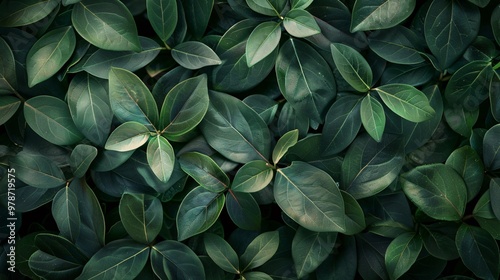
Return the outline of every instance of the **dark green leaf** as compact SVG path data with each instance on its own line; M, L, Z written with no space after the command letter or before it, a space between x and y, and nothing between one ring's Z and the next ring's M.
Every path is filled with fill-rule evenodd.
M78 206L78 198L74 192L67 186L67 187L61 189L55 196L52 203L52 215L62 236L73 242L77 239L80 232L80 212Z
M0 26L11 27L24 26L29 24L34 23L46 17L59 5L59 1L55 0L23 0L19 1L3 1L0 6Z
M141 47L136 26L133 17L130 12L124 4L117 0L82 0L73 7L71 18L74 27L83 38L92 44L102 49L120 51L140 51Z
M436 72L433 66L427 63L421 63L419 64L411 65L391 64L387 65L382 75L381 80L381 84L400 84L402 83L414 86L418 86L423 85L430 81L433 77Z
M366 59L361 54L351 47L340 43L333 43L331 46L331 52L336 67L345 81L357 91L362 92L366 92L370 90L372 84L373 76L372 70Z
M280 160L287 152L289 148L290 148L296 144L298 140L299 133L297 129L285 133L281 138L280 138L276 144L276 145L273 150L272 156L273 162L276 165Z
M500 168L500 142L497 140L500 139L500 124L497 124L489 129L486 133L484 137L483 144L483 156L485 167L489 170L495 170Z
M248 67L250 67L256 64L269 55L277 48L280 41L281 35L281 24L271 21L267 21L258 25L252 32L248 38L246 45L246 59Z
M161 181L165 183L169 180L174 168L175 154L173 148L166 138L160 135L157 135L149 140L147 148L147 157L148 163L151 168L153 172Z
M353 235L358 233L365 229L366 225L364 212L357 200L351 195L348 192L341 190L342 197L344 201L346 218L346 230L343 234Z
M115 129L111 134L106 142L105 147L108 150L123 152L134 150L140 147L147 142L150 136L150 132L148 128L142 124L137 122L130 121L122 124Z
M380 142L385 128L386 117L382 105L379 101L368 94L362 101L360 106L361 118L362 123L365 129L375 141Z
M420 39L413 31L402 26L398 26L387 30L383 30L378 32L374 32L369 38L369 47L381 57L390 62L400 64L407 64L411 65L421 63L425 61L421 54L421 52L418 48Z
M187 41L189 42L184 42L178 45L173 48L171 53L174 60L182 66L188 69L194 70L202 68L207 66L218 65L222 63L222 62L216 53L209 47L202 42L192 41Z
M248 245L244 253L240 256L241 268L241 272L246 271L260 266L267 262L270 258L271 259L278 249L279 243L280 243L278 231L269 231L271 232L266 232L259 235Z
M187 246L175 240L165 240L152 246L151 251L151 256L150 260L154 272L159 279L205 279L205 272L203 268L203 265L198 256Z
M73 174L76 178L80 178L84 177L94 159L97 157L98 151L94 146L84 144L80 144L75 147L71 153L70 158L70 166L72 170Z
M99 172L103 172L110 171L116 168L125 162L131 157L135 150L125 152L121 152L109 150L102 150L98 155L94 162L93 167L92 165L92 170Z
M421 237L415 233L406 233L399 236L392 241L389 245L386 252L385 257L385 263L391 280L392 279L397 279L410 269L410 268L415 262L422 248L423 243Z
M214 5L214 0L183 0L183 4L186 15L186 21L189 32L197 39L202 37L204 35L212 13L212 9Z
M163 210L162 205L159 199L150 195L138 194L124 193L120 200L119 211L122 223L128 234L135 240L144 244L149 244L154 240L161 230L163 219Z
M204 243L207 253L210 257L219 267L228 272L235 274L240 273L239 268L239 261L238 256L234 250L224 239L219 236L212 233L204 233Z
M13 93L17 87L17 79L16 74L15 61L13 53L11 49L5 40L0 37L0 95Z
M31 255L29 259L29 264L30 270L34 272L38 276L44 279L73 279L81 273L82 269L82 264L75 263L55 257L40 250L38 250Z
M276 101L265 95L261 94L255 94L247 97L242 101L246 104L259 114L259 115L268 125L272 123L275 117L278 110L279 105Z
M159 37L163 42L167 41L173 33L177 24L178 17L177 12L177 4L176 0L146 0L148 18L154 30Z
M476 151L469 146L464 146L454 151L446 161L446 165L450 166L458 172L464 180L467 188L467 195L468 201L471 201L480 191L483 182L484 174L484 166L479 155L478 155Z
M334 248L337 237L337 232L316 232L310 231L300 226L293 239L291 250L298 278L302 278L316 269L328 256Z
M490 192L491 206L493 212L498 220L500 220L500 178L492 178L490 182L489 188Z
M292 10L293 9L304 9L311 5L313 1L314 0L291 0L290 2Z
M445 107L444 114L446 121L450 127L456 132L461 135L465 137L470 137L472 134L472 130L479 116L479 111L477 108L469 108L467 109L460 105L450 105L446 104L447 106ZM468 109L473 109L469 111Z
M261 226L261 212L259 206L251 194L242 192L229 192L226 196L226 208L230 218L236 226L242 229L247 230L259 230Z
M280 0L246 0L247 5L254 11L261 14L269 16L280 16L280 15L286 4L286 1Z
M380 221L377 221L369 225L369 232L380 236L391 238L395 238L403 234L408 232L412 232L412 228L410 228L404 224L397 222L393 220L384 220Z
M27 152L20 152L14 157L10 159L11 168L15 168L16 172L16 177L27 184L34 187L47 189L48 188L54 188L62 185L66 183L66 180L62 170L58 167L56 163L44 156L40 155L31 154Z
M271 280L273 279L270 275L260 271L250 271L252 272L247 272L243 274L242 275L243 279L250 280Z
M436 223L428 226L424 225L420 227L419 233L422 238L425 247L428 252L435 257L440 259L447 260L451 260L455 259L459 256L455 242L455 237L458 227L453 224L440 223Z
M351 32L385 29L395 26L402 22L412 14L416 4L416 0L410 0L401 2L394 0L379 0L375 1L365 0L356 0L352 12L352 20L350 28Z
M300 38L312 36L320 33L321 29L316 22L314 17L308 12L302 9L293 9L286 13L283 21L283 25L286 31L292 36Z
M491 16L491 20L490 21L494 36L498 45L500 45L500 7L498 6L496 6L493 11Z
M39 135L46 140L57 145L69 145L77 143L83 138L79 131L76 127L71 117L67 104L63 101L51 96L42 95L32 98L25 102L24 107L24 115L29 126Z
M39 233L35 238L35 244L40 250L57 258L76 264L84 265L89 259L67 238L61 236L48 233Z
M450 221L455 221L461 219L464 213L467 200L467 191L465 183L461 176L450 166L442 164L431 164L417 167L406 173L401 176L402 188L409 199L426 214L434 219Z
M255 160L245 164L240 168L238 170L234 178L231 186L231 190L238 192L245 192L250 193L259 191L266 187L272 180L274 173L272 168L269 164L264 161L260 160Z
M182 170L192 177L197 183L206 189L212 192L217 193L223 191L229 187L230 181L228 177L225 173L213 159L208 156L201 153L195 152L188 152L180 156L179 160Z
M0 125L2 125L10 119L17 111L21 104L21 102L18 98L11 96L0 96Z
M495 120L500 121L500 97L498 94L494 94L500 90L500 74L496 73L495 71L490 82L489 91L490 104L491 108L491 112Z
M181 241L205 231L213 225L218 218L223 208L225 201L225 196L220 193L214 193L207 190L202 187L197 187L189 192L180 204L176 219L177 224L178 238Z
M367 233L360 235L356 235L357 263L357 269L359 274L365 279L389 279L388 272L385 263L385 253L390 242L390 239L380 237Z
M325 232L329 231L344 232L346 229L344 209L344 202L336 182L325 172L309 164L302 162L293 162L291 166L282 169L278 169L274 185L274 196L276 201L280 207L289 217L302 226L312 231Z
M278 117L277 126L277 130L279 135L283 135L287 132L295 129L299 129L299 137L305 137L309 129L309 122L310 124L309 118L305 115L300 113L295 109L293 107L290 102L286 102L281 109Z

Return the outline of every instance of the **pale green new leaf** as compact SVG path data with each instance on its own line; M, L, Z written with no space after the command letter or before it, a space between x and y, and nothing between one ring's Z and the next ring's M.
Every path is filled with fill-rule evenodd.
M149 140L147 148L147 161L153 172L162 182L166 183L170 178L174 169L175 157L174 149L168 141L167 139L160 135L157 135Z
M150 136L150 132L148 128L142 124L137 122L130 121L122 124L115 129L111 134L105 144L105 149L110 150L124 152L134 150L140 147L147 142Z
M375 141L380 142L385 128L386 119L383 107L378 100L374 98L369 94L362 100L360 110L361 116L361 120L363 125L366 130Z
M286 133L280 138L276 144L276 145L273 150L272 157L274 164L276 165L280 160L287 152L289 148L290 148L296 144L298 140L299 132L297 129L290 131Z
M356 0L352 12L352 19L350 29L351 32L366 31L370 30L385 29L395 26L402 22L412 14L416 4L416 0L407 0L403 1L397 0Z
M280 41L281 35L281 24L271 21L267 21L258 25L252 32L248 38L246 42L246 59L248 67L250 67L256 64L269 55L278 47Z
M298 9L293 9L284 16L283 25L286 31L292 36L300 38L312 36L320 33L321 29L316 22L315 18L308 12L306 10Z
M201 42L195 41L188 41L180 44L174 47L171 52L172 58L178 63L182 66L188 69L194 70L202 68L207 66L218 65L222 63L221 59L219 57L210 47L205 44Z

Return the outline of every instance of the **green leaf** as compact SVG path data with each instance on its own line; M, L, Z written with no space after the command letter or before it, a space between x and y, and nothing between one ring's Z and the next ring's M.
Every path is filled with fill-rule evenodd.
M178 235L178 240L181 241L205 231L213 225L218 218L223 208L225 201L225 196L221 193L214 193L207 190L202 187L197 187L189 192L180 204L176 219Z
M258 25L252 32L248 38L246 42L246 59L248 67L252 67L263 59L271 54L278 46L280 41L281 35L281 24L276 22L271 21L267 21Z
M466 49L474 40L478 34L480 23L480 13L477 7L465 1L442 0L438 0L432 2L425 17L424 30L425 39L428 46L432 53L437 59L439 63L439 67L443 70L452 65L463 53Z
M48 233L40 233L36 235L34 245L40 250L57 258L76 264L84 265L88 260L88 259L72 242L68 239L62 236Z
M71 15L71 19L74 27L79 34L86 40L99 48L107 50L124 51L141 51L141 46L139 40L137 29L133 16L124 4L117 0L83 0L74 5Z
M322 124L328 105L336 97L336 84L331 70L323 57L313 48L307 44L296 39L289 39L281 46L275 67L279 87L281 92L285 98L298 113L308 117L312 121L317 124Z
M362 92L366 92L370 90L372 84L373 76L372 69L364 57L357 51L351 47L340 43L333 43L331 46L331 52L336 67L345 81L357 91Z
M419 233L422 238L425 247L428 252L433 256L440 259L447 260L451 260L455 259L459 257L457 248L455 244L455 237L458 229L458 225L446 223L436 223L429 225L422 225L419 229Z
M269 16L280 16L280 14L284 8L286 4L286 1L280 0L246 0L247 5L254 11L261 14Z
M212 9L214 5L214 0L184 0L183 3L184 10L186 14L186 21L189 32L194 38L198 39L202 37L205 33L207 27L212 13Z
M246 104L259 114L259 115L268 125L272 123L278 111L279 104L273 99L265 95L261 94L255 94L249 96L242 100Z
M467 195L468 201L471 201L480 191L483 182L484 174L484 166L482 161L480 157L474 149L469 146L464 146L457 149L450 155L446 161L446 165L450 166L458 172L464 180L466 185L467 191Z
M497 124L489 129L484 136L483 143L483 159L485 166L487 170L495 170L500 168L500 142L497 140L500 139L500 124Z
M74 192L67 186L67 187L61 189L55 196L52 203L52 215L62 236L73 242L77 239L80 232L80 212L78 206L78 198Z
M35 273L39 277L44 277L41 279L73 279L81 273L83 265L74 263L73 262L58 258L42 251L38 250L31 255L29 259L29 267L31 271Z
M281 109L278 117L277 126L277 131L279 135L283 135L287 132L295 129L299 129L299 137L305 137L309 129L309 122L310 124L309 118L305 115L300 113L295 109L293 107L290 102L286 102Z
M151 264L154 272L159 279L205 279L205 272L203 268L203 265L198 256L187 246L180 242L173 240L164 240L152 246L150 256Z
M286 13L283 21L283 25L286 31L292 36L300 38L312 36L320 33L321 29L316 22L315 18L308 12L302 9L293 9Z
M402 188L408 198L427 215L435 219L449 221L453 221L460 220L464 213L467 200L467 191L465 183L461 176L450 166L442 164L432 164L417 167L401 175Z
M194 70L202 68L207 66L218 65L222 63L221 59L218 56L213 50L202 42L194 41L188 41L180 44L174 47L171 52L172 58L178 63L182 66L188 69Z
M15 59L12 51L10 47L5 40L0 37L0 95L14 93L17 87L17 80L15 64Z
M423 243L421 237L415 233L404 233L393 240L389 245L385 254L385 263L391 280L392 279L397 279L410 269L410 267L414 264L418 257L422 248Z
M81 275L75 279L77 280L90 279L110 279L114 278L125 279L134 279L140 273L147 262L149 254L150 248L143 244L136 243L135 241L122 239L124 240L117 240L109 243L95 254L92 257L86 264Z
M258 204L252 195L248 193L240 192L228 192L226 196L226 208L229 216L231 220L239 228L246 230L259 230L261 227L261 212Z
M225 173L213 159L208 156L201 153L195 152L188 152L180 156L179 160L182 170L192 177L199 185L212 192L218 193L223 191L229 187L230 181L228 177Z
M111 108L115 115L121 122L132 121L138 122L148 127L151 131L155 131L155 126L158 121L158 108L151 93L142 80L130 71L118 68L112 68L109 74L109 95Z
M146 0L147 11L147 15L150 23L156 33L163 42L167 41L173 33L177 24L178 19L177 10L177 2L174 0Z
M170 178L174 168L175 156L174 150L170 143L162 135L158 135L149 140L147 148L147 157L148 163L154 173L162 182L166 183Z
M257 192L265 188L272 180L274 173L272 168L269 164L264 161L260 160L255 160L245 164L240 168L238 170L234 177L231 187L231 190L238 192L245 192L250 193Z
M500 90L500 74L496 73L495 71L490 82L489 90L489 94L491 111L492 114L494 119L498 121L500 120L500 96L496 94L494 94Z
M336 182L325 172L309 164L302 162L293 162L291 166L282 169L278 169L274 184L274 196L277 203L284 212L293 220L303 227L312 231L325 232L329 231L334 232L342 232L346 230L344 208L344 202Z
M490 22L491 22L491 26L494 36L495 39L498 45L500 45L500 7L498 6L496 6L493 10Z
M109 102L107 86L107 82L103 80L93 77L88 74L77 74L72 80L69 86L67 96L67 100L70 113L75 125L78 129L87 139L100 146L104 145L110 132L113 115Z
M421 63L425 61L424 57L421 55L421 51L419 47L419 38L414 31L403 26L398 26L390 29L372 33L369 37L369 47L379 56L390 62L399 64L412 65Z
M484 279L498 279L499 275L499 250L497 242L493 238L486 230L475 226L470 226L466 224L462 224L457 233L456 238L456 244L460 256L465 266L473 272L478 277Z
M233 161L243 163L258 159L268 161L270 153L271 140L269 129L266 124L257 113L237 98L223 93L211 91L209 95L210 99L209 108L200 126L203 134L210 146L224 156Z
M274 164L276 165L280 160L287 152L289 148L290 148L296 144L298 140L299 133L297 129L285 133L281 138L280 138L276 144L276 145L273 150L272 156Z
M18 179L31 186L45 189L58 187L66 183L66 180L62 170L57 165L55 162L42 155L37 155L22 151L12 158L10 160L10 164L12 168L15 168L16 172L16 176Z
M142 124L137 122L130 121L122 124L115 129L111 134L105 144L105 149L109 150L122 152L131 151L136 149L140 147L147 142L150 136L150 132L148 128Z
M385 29L398 25L410 16L415 8L416 2L415 0L402 1L392 0L378 0L374 1L370 0L356 0L352 12L352 19L350 27L350 32L366 31L370 30Z
M271 280L273 279L270 275L260 271L250 271L252 272L247 272L243 274L242 275L243 279L248 280Z
M279 243L280 243L278 231L269 231L271 232L266 232L259 235L254 239L250 243L247 247L244 253L240 256L241 270L243 272L260 266L267 262L270 258L271 259L278 249Z
M206 251L210 258L221 268L226 271L231 273L236 274L240 273L239 268L239 261L238 256L234 250L226 240L219 236L215 234L211 233L205 233L203 238Z
M0 96L0 125L2 125L12 118L17 111L21 104L21 102L18 98L11 96Z
M380 142L385 128L386 119L383 107L378 100L374 98L369 94L363 98L360 109L361 115L361 120L363 125L366 130L375 141Z
M292 10L293 9L304 9L311 5L313 1L314 0L291 0L290 2Z
M161 202L158 198L144 194L140 194L124 193L120 200L119 209L120 217L124 227L129 235L138 242L145 244L150 244L156 237L159 233L161 229L163 221L163 210Z
M429 119L433 117L435 113L434 109L430 105L429 101L424 93L412 86L403 84L393 84L389 85L384 85L374 89L379 95L384 103L395 113L403 118L413 122L421 122Z
M489 185L490 194L491 204L492 211L497 219L500 220L500 200L499 202L500 194L500 178L492 178Z
M93 161L97 156L98 152L97 148L93 146L85 144L80 144L75 147L71 153L70 158L70 166L72 170L73 174L76 178L80 178L84 177Z
M196 77L187 79L178 84L170 90L164 100L160 115L160 128L162 128L162 133L166 138L180 136L185 134L192 130L201 122L207 111L209 106L209 99L206 75L201 75Z
M444 116L446 121L450 127L456 132L461 135L465 137L471 137L473 128L477 121L479 116L479 110L476 108L465 108L461 105L453 105L445 104Z
M295 266L295 268L298 278L302 278L317 269L320 264L325 260L332 251L335 245L337 237L337 232L316 232L310 231L300 226L293 239L291 247L291 251Z
M366 227L365 216L363 210L358 202L352 195L345 191L341 190L342 197L344 201L346 218L346 230L344 234L348 235L352 235L362 232Z
M3 1L0 5L0 26L8 27L12 27L25 26L29 24L34 23L48 16L52 11L58 7L60 1L54 0L50 0L46 1L40 0L23 0L19 1Z

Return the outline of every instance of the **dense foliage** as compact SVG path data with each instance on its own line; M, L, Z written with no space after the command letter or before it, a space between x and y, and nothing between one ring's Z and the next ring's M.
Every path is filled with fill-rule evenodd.
M453 279L499 279L500 197L500 5L494 0L11 0L0 2L0 151L2 250L0 266L6 272L0 279L248 279L434 279L455 275Z

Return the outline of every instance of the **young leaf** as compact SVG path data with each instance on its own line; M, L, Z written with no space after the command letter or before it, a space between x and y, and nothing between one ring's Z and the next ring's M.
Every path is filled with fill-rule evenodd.
M180 204L176 219L178 235L178 240L181 241L205 231L213 225L218 218L223 208L225 201L225 196L220 193L214 193L207 190L202 187L197 187L189 192Z
M98 151L95 147L90 145L84 144L80 144L75 147L71 153L70 158L70 166L72 170L73 174L76 178L80 178L84 177L94 159L97 157Z
M278 231L269 231L271 232L266 232L259 235L248 245L244 253L240 256L241 268L241 272L246 271L260 266L265 263L270 259L271 259L276 252L280 243Z
M215 234L211 233L205 233L203 238L206 251L210 258L214 261L217 266L230 273L236 274L240 273L239 268L239 261L238 256L234 250L229 243L219 236Z
M230 218L233 222L239 228L246 230L259 230L261 226L261 212L258 204L252 195L248 193L240 192L228 192L226 195L226 207L228 214Z
M92 257L86 264L80 276L75 279L80 280L96 278L104 279L116 277L120 279L134 279L140 273L147 262L150 249L147 245L137 243L134 241L126 239L121 239L109 243L95 254Z
M483 156L485 167L489 170L495 170L500 168L500 144L497 139L500 139L500 124L497 124L489 129L484 136L483 143Z
M5 40L0 37L0 95L13 93L17 87L17 79L16 74L15 61L14 56L11 49Z
M363 98L360 109L361 115L361 120L365 129L375 141L380 142L385 128L386 117L382 106L379 101L369 94Z
M404 233L393 240L389 245L385 254L385 263L391 280L392 279L397 279L410 269L417 259L419 255L422 248L423 243L421 238L418 234L414 233Z
M17 111L21 104L21 102L18 98L11 96L0 96L0 125L2 125L10 119Z
M352 12L352 19L350 29L351 32L366 31L370 30L385 29L395 26L402 22L412 14L416 4L416 0L409 0L401 2L394 0L379 0L375 1L367 0L356 0Z
M363 56L353 48L349 46L338 43L333 43L331 46L331 52L336 67L345 81L357 91L362 92L366 92L370 90L373 78L373 74L370 66Z
M27 100L24 105L24 115L29 126L39 135L46 140L57 145L71 145L80 141L83 137L75 125L71 117L67 104L63 101L55 97L43 95L40 95Z
M308 12L302 9L293 9L286 13L283 21L283 25L286 31L292 36L300 38L312 36L320 33L321 29L316 22L315 18Z
M276 145L273 150L272 157L274 164L276 165L280 160L287 152L289 148L290 148L296 144L298 140L299 133L297 129L285 133L281 138L280 138L276 144Z
M60 1L54 0L43 1L39 0L24 0L22 1L3 1L0 5L0 26L7 27L15 27L28 25L36 22L48 16L52 11L58 7Z
M274 174L272 167L268 165L265 161L259 160L255 160L245 164L240 168L238 170L234 178L231 186L231 190L238 192L245 192L250 193L257 192L265 188L272 180Z
M71 19L74 27L79 34L86 40L92 44L102 49L120 51L140 51L141 47L136 26L133 17L130 12L124 4L117 0L82 0L74 5L71 15Z
M413 122L422 122L432 117L435 113L434 109L430 105L428 100L424 93L423 93L412 86L403 84L393 84L389 85L384 85L374 89L379 95L384 103L395 113L403 118Z
M149 165L154 173L162 182L166 183L170 178L174 168L175 154L173 148L166 138L160 135L158 135L149 140L147 148L147 160Z
M67 186L61 189L55 196L52 203L52 215L62 236L73 242L77 239L80 233L80 212L78 206L78 198L74 192Z
M173 240L164 240L152 246L150 256L151 265L155 274L160 279L173 279L170 277L174 277L178 279L206 279L202 263L197 255L187 246L180 242Z
M246 45L246 59L248 67L250 67L256 64L269 55L277 48L280 41L281 35L281 24L271 21L267 21L258 25L252 32L248 38Z
M174 60L182 66L188 69L193 70L199 69L207 66L218 65L222 63L222 62L216 53L209 47L202 42L194 41L188 41L182 43L178 45L173 48L171 53Z
M342 232L346 230L345 225L344 203L339 189L335 181L325 172L307 163L295 161L291 166L282 169L278 169L274 184L274 196L277 203L284 212L292 219L300 225L312 231L324 232L328 231L337 232Z
M190 152L181 155L179 160L182 170L192 177L199 185L212 192L217 193L221 192L228 188L230 181L225 173L218 165L213 159L206 155L196 152Z
M163 210L162 205L159 199L150 195L138 194L124 193L120 199L119 210L120 217L124 227L129 235L138 242L145 244L150 244L160 232L163 221Z
M445 164L450 166L458 172L464 180L466 184L467 190L467 195L468 201L472 201L480 191L483 182L484 174L484 166L482 161L480 157L474 149L469 146L464 146L460 148L453 151L446 161Z
M177 10L177 4L176 0L147 0L146 3L147 11L147 15L150 23L156 33L163 42L167 41L173 33L177 24L178 19Z
M313 0L292 0L290 1L291 5L291 8L294 9L305 9L312 4Z
M147 142L150 136L150 132L148 128L142 124L137 122L130 121L122 124L115 129L111 134L105 144L105 149L110 150L124 152L134 150L140 147Z
M443 164L431 164L417 167L401 175L402 188L409 199L427 215L435 219L449 221L455 221L461 219L464 213L467 200L467 191L465 183L459 174L455 170L448 166Z

